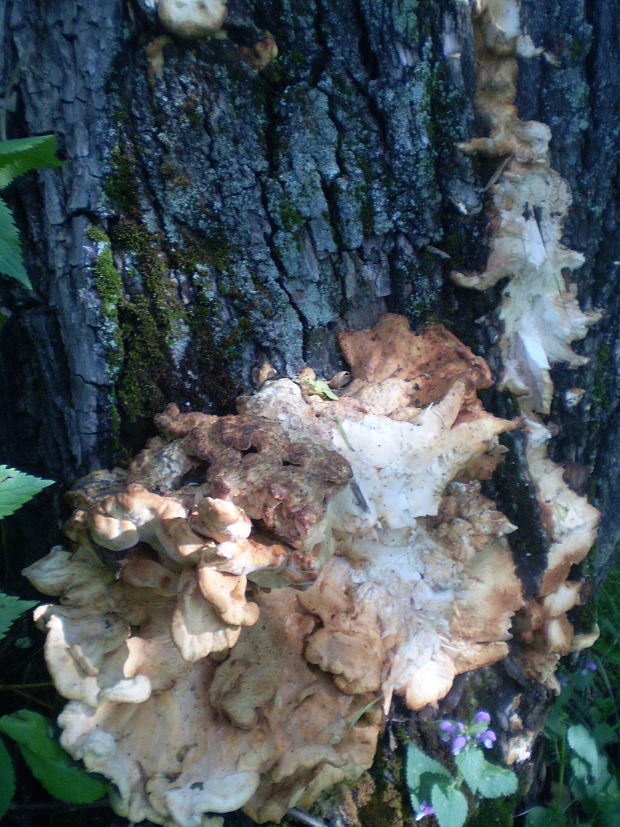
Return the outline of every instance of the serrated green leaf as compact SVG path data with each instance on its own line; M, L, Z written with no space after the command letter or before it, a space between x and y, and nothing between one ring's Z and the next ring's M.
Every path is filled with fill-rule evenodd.
M33 601L23 600L17 597L5 594L0 591L0 639L4 637L6 633L14 621L27 610L32 608L37 605L37 601Z
M88 773L77 763L71 759L50 734L51 722L46 718L38 713L23 709L0 718L0 731L15 741L23 757L33 774L54 797L70 803L86 804L99 799L106 795L109 789L109 784Z
M478 790L478 783L484 764L484 759L479 749L475 748L462 750L455 758L455 762L465 781L474 795Z
M56 156L56 139L54 135L45 135L9 140L0 142L0 189L4 188L18 176L36 168L61 166L64 162L60 161Z
M569 727L567 731L567 738L569 745L574 752L589 766L591 774L595 775L597 774L602 757L594 739L584 725L577 724Z
M17 280L28 288L32 287L24 267L18 230L15 225L11 211L2 198L0 198L0 273L4 274Z
M479 748L473 748L465 750L455 757L455 761L465 780L473 793L485 798L495 798L513 794L517 788L517 778L514 772L507 768L498 766L486 760Z
M477 781L477 790L480 795L485 798L496 798L511 795L516 792L518 784L516 775L513 771L506 767L501 767L487 761L481 754L482 762L479 777Z
M440 780L448 781L452 780L451 774L443 765L426 754L411 742L407 745L406 760L406 782L408 787L413 808L415 811L419 810L422 801L429 801L432 786Z
M440 827L462 827L466 820L468 812L468 807L466 799L462 792L452 787L447 787L443 789L437 784L433 786L431 797L431 803L435 812L436 817Z
M12 760L2 739L0 739L0 820L5 815L13 798L15 790L15 777Z
M440 763L426 754L415 745L411 743L407 744L406 759L406 783L410 789L416 789L419 785L420 779L423 773L429 773L451 779L451 773Z
M55 481L38 478L1 464L0 469L0 519L12 514L21 506L32 498L47 486L51 485Z

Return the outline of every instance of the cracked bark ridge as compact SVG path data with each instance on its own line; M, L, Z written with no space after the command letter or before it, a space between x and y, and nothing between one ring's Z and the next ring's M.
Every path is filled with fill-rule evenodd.
M55 176L41 173L42 190L26 185L16 189L18 205L36 292L28 304L12 301L13 315L2 335L7 396L20 388L27 422L8 405L0 430L9 462L18 429L36 435L31 457L19 457L22 463L65 481L109 462L122 441L136 451L150 433L152 416L172 398L198 409L224 410L249 383L252 361L267 356L278 370L294 371L309 360L323 373L340 367L334 332L348 325L372 323L385 311L387 301L418 319L441 306L441 260L427 253L425 245L442 237L442 204L453 214L477 200L471 164L454 146L467 136L472 118L473 67L469 21L461 3L449 0L405 10L349 1L343 4L231 3L224 36L187 43L163 35L151 8L107 0L94 9L82 2L45 9L9 0L3 15L4 56L3 77L9 83L9 60L18 67L16 93L24 105L9 115L8 126L16 135L55 131L70 163ZM260 70L244 61L238 52L271 37L277 44L279 58ZM22 363L12 347L35 354L42 341L49 344L34 361ZM45 398L53 402L41 428Z

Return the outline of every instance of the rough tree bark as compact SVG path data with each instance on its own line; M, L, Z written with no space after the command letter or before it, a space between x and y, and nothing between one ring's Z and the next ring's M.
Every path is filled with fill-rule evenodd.
M486 259L485 187L497 165L465 156L455 145L484 130L474 111L475 61L470 6L461 0L230 0L226 36L191 42L169 38L140 5L120 0L4 0L0 5L0 72L8 137L55 132L66 166L34 174L11 190L34 292L30 294L3 281L0 371L4 399L0 413L1 461L60 481L45 507L33 508L8 531L25 549L10 578L59 538L63 490L82 474L126 459L153 433L152 416L167 402L218 413L230 410L235 396L252 389L252 368L266 357L280 373L295 374L305 362L327 377L342 367L335 334L339 329L370 326L387 310L406 314L415 328L437 317L499 373L497 305L499 288L478 294L451 284L450 269L483 270ZM581 306L605 309L606 315L575 348L592 359L585 368L552 370L557 392L551 418L560 427L551 449L554 460L584 467L591 479L581 483L603 514L595 566L597 577L610 562L620 531L614 496L620 477L619 359L620 195L617 166L620 155L620 2L616 0L522 0L521 23L541 52L519 60L518 113L552 127L552 165L570 184L575 199L565 227L567 246L585 253L586 263L578 273ZM498 499L521 529L512 538L517 555L526 547L545 554L536 510L511 507L511 489L527 486L517 449L498 484ZM280 57L260 70L241 57L269 31L277 42ZM572 410L562 403L562 391L575 386L587 389L583 403ZM486 406L502 415L509 403L498 393L489 395ZM511 678L501 670L494 678L499 692Z

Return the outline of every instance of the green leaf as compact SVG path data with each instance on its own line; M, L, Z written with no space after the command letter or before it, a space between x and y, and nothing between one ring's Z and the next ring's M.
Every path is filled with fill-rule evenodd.
M20 139L9 140L0 142L0 189L4 188L18 176L36 168L61 166L64 162L60 161L56 156L56 139L54 135L46 135L44 136L33 136Z
M0 272L17 280L25 286L33 289L24 267L18 230L15 225L11 211L2 198L0 198Z
M485 798L495 798L514 794L517 790L518 783L516 774L510 769L506 767L501 767L488 761L481 756L482 760L481 774L477 782L478 793Z
M407 747L406 758L406 781L414 810L419 810L422 801L429 801L432 786L438 781L445 780L451 781L452 777L449 771L440 763L427 755L414 744L410 743Z
M0 591L0 639L3 638L13 622L26 611L36 606L38 601L29 601L5 594Z
M414 790L418 788L422 774L429 773L451 779L452 775L443 765L429 756L412 743L407 744L406 759L406 783L409 788Z
M317 393L322 395L329 399L334 400L338 400L339 397L334 393L325 380L319 380L321 379L309 382L309 387Z
M16 741L22 755L33 774L54 797L70 803L90 803L103 797L109 791L109 785L95 776L89 774L62 749L55 739L50 736L51 722L43 716L29 710L23 709L0 718L0 731Z
M513 771L505 767L501 767L486 760L478 747L465 750L455 757L455 761L466 782L474 794L478 793L483 798L495 798L515 794L517 787L517 777Z
M592 775L596 775L600 764L603 759L600 753L597 745L594 739L584 725L577 724L569 727L567 733L567 740L572 750L590 767L590 771Z
M525 827L564 827L566 822L563 818L559 818L551 808L539 807L535 807L527 812L525 823Z
M593 737L599 748L601 748L608 744L615 743L618 739L615 727L610 726L607 722L602 722L595 725L592 731ZM607 717L611 719L612 715L611 710Z
M12 514L20 507L31 499L43 489L55 481L38 478L4 465L0 465L0 519Z
M431 803L434 809L440 827L462 827L466 820L468 812L468 807L466 799L462 792L452 787L445 787L443 790L440 785L434 784L431 795Z
M0 820L6 814L13 797L15 790L15 778L12 760L2 739L0 739Z
M478 782L481 775L484 762L484 758L479 749L475 748L462 750L455 758L455 762L464 779L474 794L478 791Z

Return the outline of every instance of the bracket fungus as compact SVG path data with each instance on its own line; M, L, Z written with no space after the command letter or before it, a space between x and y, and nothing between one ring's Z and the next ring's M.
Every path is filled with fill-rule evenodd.
M227 15L227 0L158 0L157 11L160 21L166 30L173 34L183 38L194 38L201 37L215 33L222 27Z
M552 437L542 418L550 412L554 389L550 371L553 364L563 362L575 368L589 361L571 349L572 341L585 337L588 328L602 317L601 311L582 311L578 303L576 285L567 283L567 275L583 265L583 255L562 245L563 223L572 200L568 184L550 165L549 143L552 136L547 124L520 120L516 107L518 56L529 57L545 50L535 47L528 35L521 31L518 0L480 0L474 22L477 65L477 109L490 130L490 136L474 138L458 147L467 154L481 153L498 159L498 169L490 183L489 255L484 273L452 272L452 280L461 286L485 291L507 277L498 314L504 329L499 343L503 365L502 386L516 395L524 420L526 469L535 493L548 543L547 566L542 575L538 594L519 614L514 625L519 644L514 653L525 675L559 693L560 687L554 672L561 656L592 644L598 632L577 636L565 613L578 604L582 582L568 579L572 565L582 562L595 541L599 514L586 500L568 487L562 468L548 459L546 443ZM578 388L571 391L565 403L575 406L581 401L584 392Z
M549 413L553 392L549 370L552 364L564 361L573 367L585 364L588 360L572 351L571 342L586 335L588 327L600 319L600 311L582 311L578 305L576 285L566 285L566 275L583 265L584 256L561 245L562 226L572 200L568 184L550 165L549 143L552 133L545 123L520 120L515 105L518 55L522 53L527 39L520 33L518 0L482 0L474 25L476 37L477 85L476 106L491 130L490 137L476 137L458 146L468 154L481 153L498 159L498 174L491 188L490 252L484 273L452 272L452 279L461 286L484 291L506 277L510 280L504 290L499 314L504 330L500 343L504 368L502 385L524 401L532 412Z
M59 719L64 748L115 783L114 809L131 819L184 827L217 823L217 814L241 808L258 823L280 820L290 807L311 805L323 790L341 780L357 778L372 762L384 709L395 692L415 711L446 696L457 674L493 663L507 655L512 616L525 605L506 536L515 528L481 492L480 481L489 477L499 459L498 435L519 425L485 412L476 391L492 384L488 366L440 325L414 335L403 317L387 314L373 330L341 333L341 345L351 369L351 381L329 400L285 378L266 382L257 394L238 400L238 415L219 417L169 407L156 419L163 436L153 439L127 470L97 471L80 481L68 496L75 510L65 529L76 550L57 549L24 571L38 589L61 600L36 610L38 623L47 629L46 656L56 686L69 701Z

